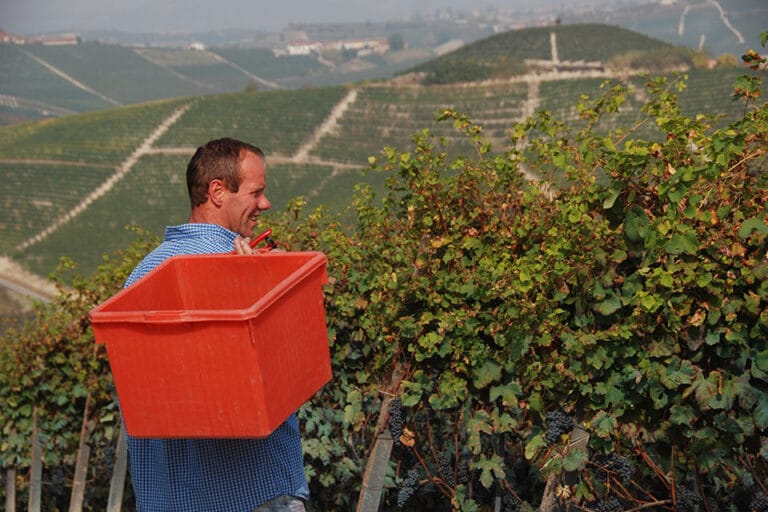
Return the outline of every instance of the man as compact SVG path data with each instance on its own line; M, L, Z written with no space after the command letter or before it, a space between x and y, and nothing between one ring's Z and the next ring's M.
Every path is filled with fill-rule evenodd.
M302 512L309 492L304 472L301 442L297 419L294 413L266 439L141 439L128 437L131 476L139 512ZM249 243L261 211L269 209L272 205L265 194L266 178L264 154L259 148L237 140L226 138L211 141L198 149L187 166L187 184L191 205L191 213L187 224L166 227L165 240L135 268L126 282L127 287L169 257L180 254L225 253L234 250L239 254L250 254L254 252Z

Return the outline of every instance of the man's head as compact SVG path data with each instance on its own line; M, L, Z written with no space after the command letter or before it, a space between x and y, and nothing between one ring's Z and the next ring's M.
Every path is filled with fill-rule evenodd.
M266 177L264 154L259 148L244 142L228 138L212 140L198 149L187 166L187 184L192 210L189 222L201 222L218 224L245 237L252 236L260 211L270 208L271 204L265 195Z

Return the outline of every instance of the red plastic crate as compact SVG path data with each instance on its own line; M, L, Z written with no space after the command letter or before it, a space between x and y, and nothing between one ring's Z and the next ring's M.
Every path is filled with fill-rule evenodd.
M331 369L322 287L327 280L325 255L318 252L275 252L258 255L184 255L170 258L130 286L89 312L96 342L105 344L127 432L136 437L163 438L194 437L263 437L268 435L330 379Z

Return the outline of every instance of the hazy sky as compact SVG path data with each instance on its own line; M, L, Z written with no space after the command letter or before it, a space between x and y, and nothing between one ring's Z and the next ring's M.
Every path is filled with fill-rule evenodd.
M416 14L434 13L439 7L466 10L491 5L510 7L523 6L568 4L571 0L540 0L533 2L525 0L0 0L0 29L16 34L25 35L48 32L103 30L119 30L129 32L188 32L235 28L259 30L275 30L283 28L290 22L325 22L371 21L402 18Z

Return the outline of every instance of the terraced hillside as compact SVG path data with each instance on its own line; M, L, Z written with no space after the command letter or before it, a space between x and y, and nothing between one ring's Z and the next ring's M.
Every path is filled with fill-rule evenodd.
M72 114L106 109L156 100L243 91L254 85L261 90L284 88L276 81L285 80L291 81L326 68L315 58L296 56L275 57L270 50L256 48L248 49L225 48L209 51L182 49L131 48L115 45L87 42L69 46L20 45L0 43L0 125L5 125Z
M183 175L185 166L195 147L216 136L235 136L258 144L268 153L268 184L275 210L282 210L293 196L306 195L311 205L324 204L338 211L346 205L356 183L366 180L375 184L382 178L374 174L362 174L370 155L378 155L385 146L408 150L413 133L426 129L449 142L458 136L451 124L434 121L438 110L449 108L465 113L484 128L483 134L500 150L513 123L541 110L549 110L557 118L578 123L578 114L574 106L582 95L599 96L603 80L620 81L620 77L602 76L532 76L503 81L445 86L420 86L379 83L354 86L191 97L0 128L0 172L4 179L0 194L5 213L0 222L0 250L43 276L53 269L61 255L70 255L87 270L99 263L102 254L125 244L132 235L123 230L127 224L137 224L159 234L165 224L183 221L188 211ZM737 117L739 106L728 99L728 92L739 70L715 70L691 73L686 91L679 93L681 108L692 114L698 112L723 113L723 123ZM632 90L620 112L601 128L606 132L634 124L644 100L641 76L624 78ZM661 136L648 126L647 137ZM457 146L454 150L463 152L469 148Z
M195 95L0 128L0 174L4 179L0 197L5 212L0 220L0 257L11 258L40 275L48 275L63 254L74 258L86 273L100 262L102 254L124 245L131 236L123 227L135 223L159 235L166 224L183 221L188 211L183 179L186 162L197 146L214 137L234 136L260 145L268 155L268 184L274 210L282 210L293 196L305 195L311 206L324 205L339 212L347 205L354 186L364 180L380 188L382 177L374 173L362 173L370 156L378 155L386 145L404 151L411 147L413 133L427 130L457 152L470 150L451 123L435 121L437 112L447 108L464 113L483 127L483 135L495 150L502 150L514 123L545 109L558 119L572 123L581 123L575 104L584 96L598 97L602 92L601 83L622 83L630 87L624 105L597 128L606 134L634 125L641 116L640 107L647 101L644 76L626 69L595 68L561 70L554 68L517 76L451 84L422 85L405 79L340 86L209 95ZM733 84L742 69L724 69L688 71L687 88L679 93L681 109L688 114L722 114L722 124L736 118L743 107L728 98ZM145 62L165 60L166 69L202 65L200 61L181 63L178 56L155 52L141 57ZM654 126L642 125L641 137L661 137ZM550 53L565 54L553 45L549 37ZM537 169L527 169L534 177Z
M631 31L608 25L589 24L530 28L493 35L431 61L440 45L438 40L423 40L421 46L363 58L350 59L343 56L277 55L267 48L213 47L208 49L132 47L94 42L86 42L70 46L20 45L0 43L0 125L104 109L154 100L242 91L249 89L267 90L335 85L392 76L410 70L426 73L428 83L451 83L506 78L531 72L534 61L553 62L597 61L604 65L616 56L634 52L641 55L650 51L670 53L663 60L690 60L691 49L676 47ZM557 39L557 52L553 53L552 36ZM332 37L318 32L315 37ZM453 33L445 27L444 34Z

